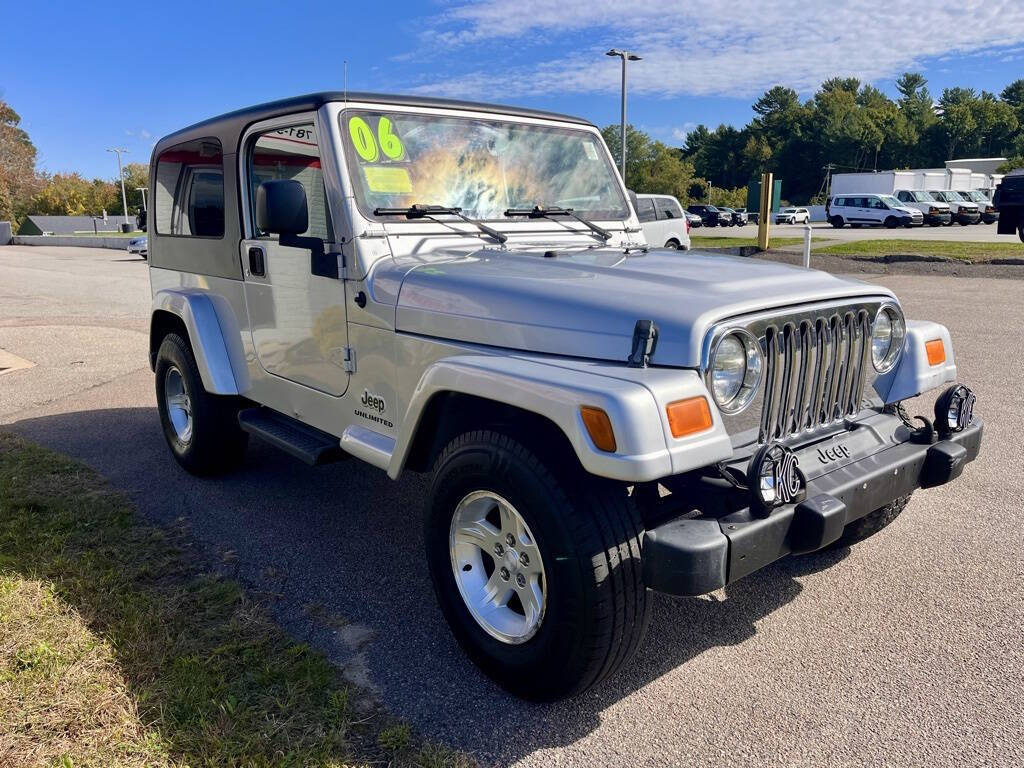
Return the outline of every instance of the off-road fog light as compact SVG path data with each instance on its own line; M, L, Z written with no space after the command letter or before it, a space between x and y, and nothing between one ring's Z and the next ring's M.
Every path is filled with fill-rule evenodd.
M738 413L748 406L756 394L761 378L763 365L761 349L756 339L746 330L734 330L721 337L716 344L711 355L708 384L717 405L722 412L728 414Z
M904 340L906 332L905 323L902 313L895 304L888 303L880 306L872 325L872 335L871 346L872 362L876 370L880 373L886 373L894 367L902 350Z
M976 397L972 390L964 385L954 385L943 392L935 402L935 426L940 435L943 436L962 431L973 421L973 409L976 401Z

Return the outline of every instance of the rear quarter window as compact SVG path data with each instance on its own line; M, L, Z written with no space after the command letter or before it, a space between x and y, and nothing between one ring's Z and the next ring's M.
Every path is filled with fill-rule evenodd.
M224 234L224 186L223 155L221 145L217 139L209 138L184 143L167 149L157 158L154 208L155 212L154 222L157 234L190 237L222 238Z

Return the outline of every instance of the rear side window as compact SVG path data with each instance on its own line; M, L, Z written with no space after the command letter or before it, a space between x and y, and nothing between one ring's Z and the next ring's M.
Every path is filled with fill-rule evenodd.
M653 200L649 198L638 198L637 203L638 207L637 214L640 222L650 222L656 220L655 204Z
M216 138L197 140L178 145L163 152L157 159L155 197L155 226L157 234L179 236L221 238L224 234L224 192L222 147Z
M680 207L676 200L672 198L665 197L663 198L658 198L658 210L659 218L668 219L677 219L682 218L682 212Z

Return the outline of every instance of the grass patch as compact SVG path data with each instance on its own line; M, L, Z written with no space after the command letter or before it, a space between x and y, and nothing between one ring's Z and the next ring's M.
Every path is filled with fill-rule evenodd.
M237 584L195 564L186 536L140 523L128 501L85 466L8 434L0 433L0 766L336 766L377 765L472 766L467 756L419 741L407 726L383 715L320 654L290 639Z
M882 257L900 255L934 256L954 259L975 263L985 262L995 258L1024 258L1024 246L1017 240L1008 237L1006 243L987 243L898 239L878 239L850 241L815 249L814 253L871 257Z
M692 248L705 247L733 247L756 246L758 242L756 237L736 237L695 235L691 232L690 240ZM804 243L802 238L784 237L772 237L769 241L769 247L782 247Z

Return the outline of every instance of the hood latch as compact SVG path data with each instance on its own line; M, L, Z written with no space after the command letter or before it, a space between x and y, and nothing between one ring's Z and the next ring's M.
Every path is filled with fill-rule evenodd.
M656 323L652 320L638 320L635 326L632 339L632 350L627 360L627 366L633 368L646 368L656 349L659 332Z

